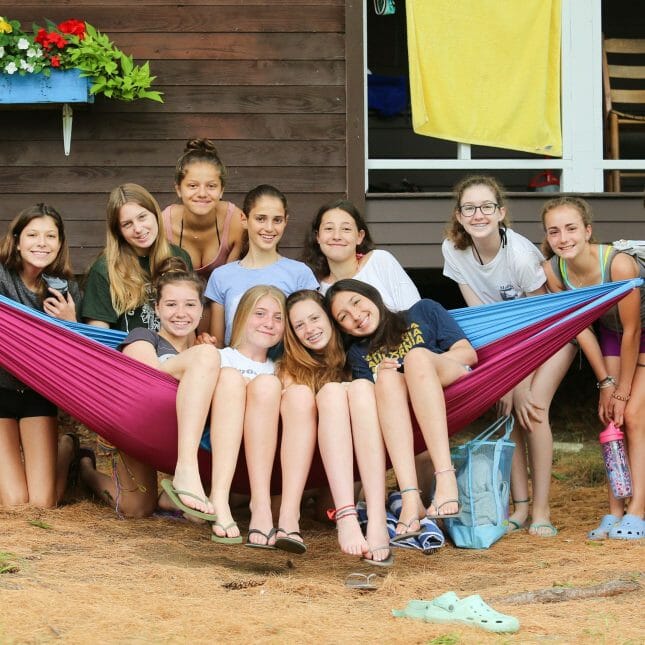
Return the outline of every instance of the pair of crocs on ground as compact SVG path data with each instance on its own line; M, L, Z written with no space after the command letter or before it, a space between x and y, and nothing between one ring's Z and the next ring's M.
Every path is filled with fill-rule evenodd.
M620 518L609 513L603 517L599 526L588 533L586 537L590 540L616 539L631 540L637 540L645 538L645 520L635 515L627 514Z
M472 595L460 600L454 592L447 592L432 600L410 600L403 610L392 610L394 617L406 617L422 621L444 624L452 623L478 627L491 632L504 633L518 632L520 625L519 621L515 617L497 612L485 603L479 595Z

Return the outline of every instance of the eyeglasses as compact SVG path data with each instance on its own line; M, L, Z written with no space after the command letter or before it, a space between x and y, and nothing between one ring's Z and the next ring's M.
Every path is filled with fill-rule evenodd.
M467 218L473 217L478 209L480 210L482 215L486 216L490 216L494 214L498 207L497 203L490 202L486 202L478 206L471 204L466 204L459 207L459 211L461 215Z

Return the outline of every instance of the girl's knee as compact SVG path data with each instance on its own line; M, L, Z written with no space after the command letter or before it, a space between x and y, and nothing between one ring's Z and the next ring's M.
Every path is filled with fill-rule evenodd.
M260 374L247 384L247 391L250 396L257 400L275 400L276 398L279 400L282 394L282 385L278 377L272 375Z
M329 382L322 387L316 395L316 401L318 405L330 405L346 399L346 391L344 385L341 383L333 382Z
M220 355L218 349L212 345L206 344L199 345L195 345L188 350L190 352L191 364L193 368L197 367L204 370L217 371L220 366Z

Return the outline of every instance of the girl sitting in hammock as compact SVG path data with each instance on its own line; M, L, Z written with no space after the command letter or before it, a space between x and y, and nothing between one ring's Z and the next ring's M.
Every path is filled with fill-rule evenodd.
M258 285L247 290L239 302L233 321L229 347L219 350L221 361L220 377L215 392L211 417L211 433L204 436L201 446L213 453L211 497L218 520L213 526L213 542L238 543L242 540L229 508L229 496L240 444L243 438L251 495L250 499L251 517L247 547L274 549L274 529L266 530L258 528L257 514L263 515L271 506L270 483L277 444L281 385L275 373L275 365L267 354L283 340L285 320L285 300L283 292L274 286Z
M163 480L162 485L170 497L170 501L163 496L158 502L167 510L178 506L188 515L215 521L214 507L205 494L198 469L197 452L208 414L213 404L215 387L219 377L219 353L214 347L207 345L195 345L195 331L200 321L203 310L203 283L197 275L189 271L182 259L170 257L159 266L159 276L155 283L156 300L154 313L160 322L159 332L143 328L133 329L120 346L124 354L173 376L179 381L177 396L178 458L173 481ZM95 493L126 516L143 517L152 514L158 506L156 469L114 448L113 477L97 471L91 457L87 456L80 461L82 478ZM229 455L235 460L237 455Z
M374 381L379 418L385 442L402 494L401 522L412 527L423 514L432 519L458 516L460 510L455 472L451 463L443 388L465 375L477 361L477 354L458 325L439 304L424 298L405 312L394 313L386 308L378 291L372 286L357 280L345 279L332 284L325 296L334 319L345 333L358 339L349 349L348 360L354 378L365 378ZM414 459L413 428L408 401L410 402L434 467L435 477L435 491L429 508L424 509L419 493Z
M645 387L645 335L642 330L645 319L645 287L633 290L598 321L598 339L589 328L577 337L598 379L599 397L598 413L601 421L605 424L612 420L615 425L625 427L632 478L633 495L626 505L624 499L615 499L609 490L609 513L602 518L600 525L589 533L589 539L645 539ZM543 264L551 291L559 291L638 277L645 277L645 269L627 253L620 252L610 244L597 244L592 238L592 217L590 205L583 199L566 196L548 201L543 207L542 221L546 235L542 249L549 260Z
M0 470L0 506L26 504L46 508L54 506L62 499L69 469L77 443L67 435L61 437L57 451L58 431L57 408L38 393L27 387L4 370L0 370L0 452L2 459ZM80 293L72 273L63 222L59 212L43 203L24 210L13 219L0 245L0 294L61 320L76 321L76 304L80 299Z
M286 306L288 321L285 333L284 352L280 365L280 373L285 389L302 402L302 409L310 412L282 422L296 423L318 437L318 444L334 501L339 543L342 551L350 555L361 556L364 561L378 566L388 566L392 564L384 505L385 491L385 454L378 418L373 384L370 380L360 379L349 382L345 369L345 354L339 332L330 320L321 293L311 290L301 290L289 295ZM367 539L363 536L358 522L354 496L354 453L357 461L366 501L368 518ZM276 547L301 554L305 550L299 533L278 528ZM307 472L312 459L303 459Z

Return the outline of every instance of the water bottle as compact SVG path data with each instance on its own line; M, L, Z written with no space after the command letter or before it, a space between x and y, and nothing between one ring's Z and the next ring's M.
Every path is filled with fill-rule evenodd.
M632 488L631 475L625 449L624 435L622 431L611 422L610 422L604 430L600 433L599 438L608 479L614 497L618 499L630 497L632 494Z

